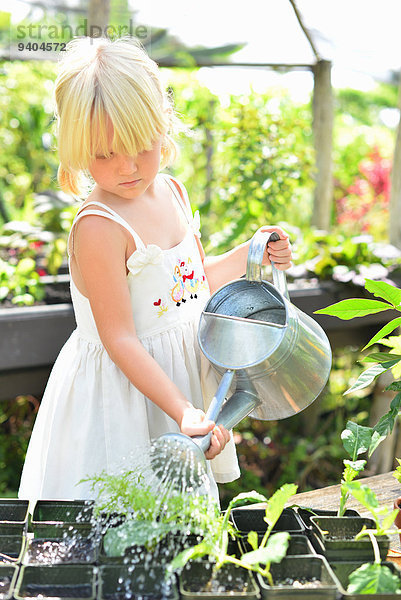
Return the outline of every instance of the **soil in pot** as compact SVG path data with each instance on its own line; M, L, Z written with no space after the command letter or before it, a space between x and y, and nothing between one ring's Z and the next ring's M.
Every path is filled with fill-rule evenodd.
M100 568L99 577L99 596L100 600L131 600L135 598L140 598L143 600L178 600L178 592L175 580L174 578L166 578L165 570L159 566L154 566L146 569L138 565L134 567L126 565L115 565L105 565Z
M375 523L372 519L360 517L312 517L311 519L316 533L323 544L325 557L330 561L334 561L353 560L357 556L361 563L374 560L374 551L369 537L365 537L356 541L354 538L361 530L364 525L369 529L375 529ZM390 544L390 538L386 535L376 537L378 544L382 560L386 559Z
M98 555L98 545L96 541L90 538L79 538L53 539L49 540L36 538L29 541L26 553L24 557L24 564L90 564L96 562Z
M188 564L183 570L179 577L180 596L186 600L203 598L224 600L225 599L239 597L253 600L259 597L259 592L252 574L246 570L238 567L232 564L226 564L218 570L213 569L213 564L207 561L201 561Z
M12 598L16 579L18 571L18 567L9 565L0 565L0 600L8 600Z
M274 582L274 586L269 586L267 580L257 574L257 579L261 590L262 598L280 598L280 600L289 600L302 597L303 600L335 600L340 586L338 581L324 557L320 556L300 556L296 557L285 557L280 563L271 565L271 572Z

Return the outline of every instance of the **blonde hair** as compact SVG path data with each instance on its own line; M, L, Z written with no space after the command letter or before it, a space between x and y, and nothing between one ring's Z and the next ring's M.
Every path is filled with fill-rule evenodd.
M178 122L166 93L162 87L157 65L147 54L136 38L123 38L113 41L103 38L77 38L68 43L65 56L60 65L60 71L55 84L55 95L60 165L58 173L58 180L62 190L75 196L84 193L83 177L96 155L110 156L109 140L107 134L109 123L113 128L112 151L132 156L149 149L158 138L162 136L161 159L160 169L172 164L177 154L177 147L169 134Z

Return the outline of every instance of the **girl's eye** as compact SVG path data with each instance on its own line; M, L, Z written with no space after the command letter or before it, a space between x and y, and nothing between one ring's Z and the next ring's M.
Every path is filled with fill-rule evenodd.
M107 157L103 155L96 155L96 159L105 160L106 160L113 157L114 153L112 152L110 152L110 156Z

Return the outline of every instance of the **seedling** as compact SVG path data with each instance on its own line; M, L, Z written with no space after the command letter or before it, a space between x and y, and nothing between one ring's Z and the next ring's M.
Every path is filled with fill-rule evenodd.
M124 554L125 550L132 546L144 546L148 551L152 549L170 534L176 534L187 535L191 533L203 535L209 528L211 523L215 524L219 517L219 510L216 500L209 495L192 495L174 490L154 490L145 483L143 475L137 470L129 470L115 475L104 473L88 480L97 494L93 516L124 521L119 525L107 528L104 538L104 547L107 554L115 556Z
M355 536L355 541L365 536L369 536L373 547L375 559L373 563L366 563L351 573L347 590L348 593L395 593L400 591L400 580L386 565L382 565L379 548L376 537L388 534L399 533L398 529L392 529L398 510L392 510L388 507L384 506L380 506L376 494L367 486L362 484L358 481L354 481L345 485L348 492L369 511L376 525L376 529L367 529L365 525L360 532Z
M273 586L273 580L270 571L270 565L274 562L278 563L282 560L286 553L290 536L288 532L271 533L290 497L296 493L297 486L293 484L285 484L268 499L255 491L239 494L230 502L226 512L220 519L217 530L207 537L199 544L180 553L171 563L171 570L181 569L190 560L206 556L214 563L214 569L218 571L224 564L231 563L248 570L257 572L268 580L269 584ZM228 553L228 546L230 535L239 535L231 528L229 520L232 509L249 502L267 502L264 520L267 524L267 528L260 543L257 532L252 530L246 538L253 549L238 558Z

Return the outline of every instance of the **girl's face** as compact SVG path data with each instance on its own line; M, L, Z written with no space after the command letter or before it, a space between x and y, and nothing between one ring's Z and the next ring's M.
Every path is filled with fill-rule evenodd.
M161 152L161 147L162 141L160 137L153 145L151 150L142 152L134 157L111 153L110 159L99 155L93 160L89 167L89 171L94 180L101 189L125 199L131 199L142 195L153 182L160 168Z

